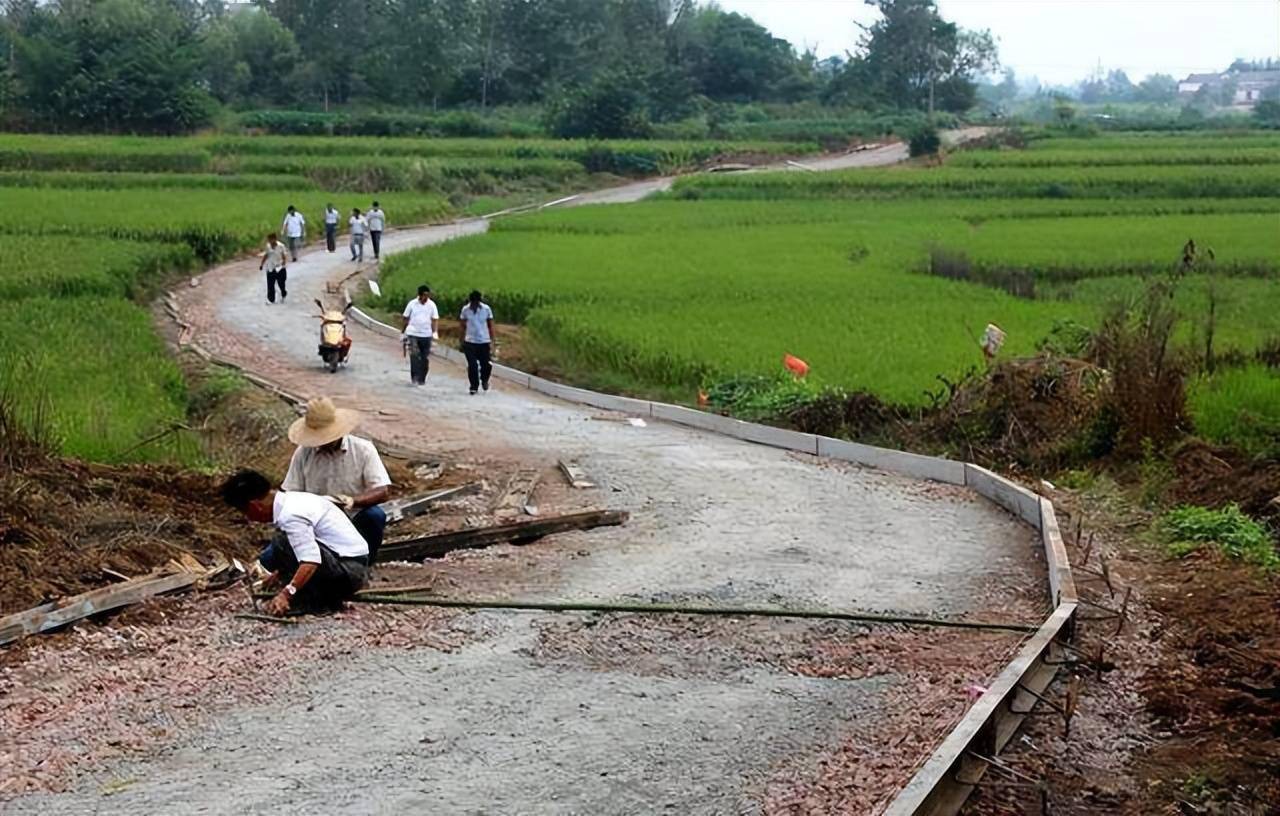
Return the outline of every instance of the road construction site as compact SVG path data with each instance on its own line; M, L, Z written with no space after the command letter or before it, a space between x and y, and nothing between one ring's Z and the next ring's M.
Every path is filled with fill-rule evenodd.
M325 395L363 412L362 435L479 488L433 507L423 529L467 527L588 510L626 511L627 523L379 568L376 587L417 586L471 608L359 604L338 615L285 624L233 617L251 606L242 589L192 595L98 628L76 629L5 656L0 724L20 736L4 755L9 813L517 812L524 813L869 813L886 805L1003 666L1051 608L1041 536L1020 519L967 489L756 444L667 422L573 404L497 380L492 390L472 397L460 366L434 359L425 388L412 388L397 340L354 326L350 366L331 375L315 360L315 297L334 305L377 269L315 247L290 267L288 303L266 305L256 261L243 260L211 270L172 294L172 337L298 398ZM388 254L482 232L486 220L390 231L382 242ZM632 200L653 188L650 182L600 196L611 204ZM927 621L831 620L825 612ZM798 613L790 618L750 615L751 608ZM995 624L992 628L953 629L954 622Z

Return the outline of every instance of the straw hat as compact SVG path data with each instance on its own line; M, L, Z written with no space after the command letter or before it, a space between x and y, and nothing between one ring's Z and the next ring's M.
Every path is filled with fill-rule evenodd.
M288 433L289 440L295 444L304 447L318 447L339 439L351 432L359 424L360 416L356 411L336 408L332 400L326 397L317 397L307 402L305 415L291 424Z

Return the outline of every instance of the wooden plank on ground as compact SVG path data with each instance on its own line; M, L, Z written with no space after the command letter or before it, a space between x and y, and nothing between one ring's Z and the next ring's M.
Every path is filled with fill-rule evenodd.
M425 513L432 504L476 491L481 484L477 482L437 491L430 493L417 495L385 502L381 506L387 516L387 523L391 524Z
M174 573L144 576L63 599L0 619L0 646L30 635L47 632L92 615L140 602L152 596L185 588L206 577L208 572L182 571Z
M479 548L501 543L522 544L548 535L575 530L584 530L602 526L614 526L624 524L630 515L624 511L596 510L552 517L534 521L445 532L387 542L378 553L378 561L412 561L441 556L453 550Z

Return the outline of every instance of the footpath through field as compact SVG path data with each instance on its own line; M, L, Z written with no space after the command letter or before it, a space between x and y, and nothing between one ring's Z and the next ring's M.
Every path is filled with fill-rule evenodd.
M11 813L736 813L867 812L890 796L965 706L965 687L991 676L1017 636L785 620L703 619L487 611L452 615L458 649L361 649L341 663L285 665L294 692L215 713L180 741L86 779L71 793L28 796L9 803ZM450 459L496 478L521 468L550 469L559 458L578 461L599 486L591 490L552 489L540 503L544 512L590 505L630 510L627 526L559 536L517 551L507 548L474 554L506 568L479 568L447 590L454 596L804 607L1035 623L1044 605L1042 568L1032 530L963 491L759 446L656 421L639 428L616 417L496 382L489 393L469 396L464 371L435 360L425 388L411 388L398 343L355 327L351 366L331 376L318 365L314 299L355 270L346 253L311 249L290 269L288 304L267 306L256 261L244 259L210 271L177 298L198 344L297 394L326 395L366 411L365 434ZM483 232L486 221L388 232L383 247L391 253ZM663 184L660 179L585 196L578 203L633 201ZM838 166L892 163L905 154L896 146L828 162ZM262 635L287 639L329 624L321 620ZM105 798L103 784L128 779Z

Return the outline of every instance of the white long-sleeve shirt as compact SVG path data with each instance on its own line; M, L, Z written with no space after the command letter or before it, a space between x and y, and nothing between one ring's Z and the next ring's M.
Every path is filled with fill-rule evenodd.
M309 493L278 490L273 503L273 525L285 534L299 563L321 563L321 553L319 545L323 544L340 557L368 556L368 545L342 510L324 497Z

